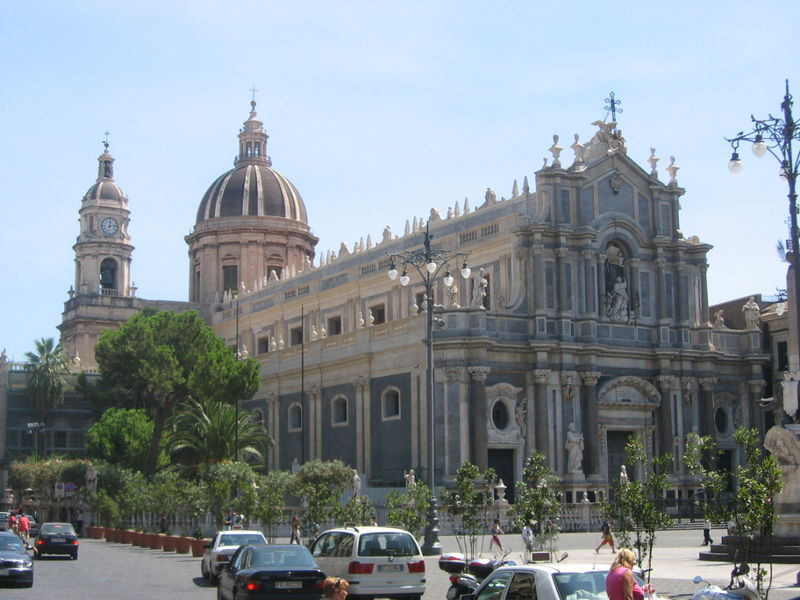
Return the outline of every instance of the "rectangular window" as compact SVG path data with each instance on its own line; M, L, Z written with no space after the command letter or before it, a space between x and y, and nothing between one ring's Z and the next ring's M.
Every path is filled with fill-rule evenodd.
M787 341L781 341L776 344L777 356L777 369L779 372L784 371L788 371L788 360Z
M342 333L342 320L341 316L337 316L333 317L329 317L327 320L327 332L329 336L334 335L338 335Z
M571 223L571 211L570 194L569 190L561 190L561 197L560 210L561 208L560 221L562 223Z
M223 290L227 291L238 290L238 267L235 265L231 265L227 266L223 266Z
M565 283L564 287L565 291L565 296L566 310L573 310L573 293L572 270L572 264L566 263L564 266L564 273Z
M387 390L382 397L382 416L384 420L400 419L400 396L398 390Z
M673 279L672 274L664 274L665 294L665 302L666 318L674 318L674 302L675 304L673 285Z
M548 309L555 309L555 297L554 266L553 262L549 261L545 263L545 307Z
M298 326L300 327L295 327L290 330L290 346L299 345L303 343L303 326Z
M639 275L640 303L640 312L642 317L652 317L651 308L651 273L642 271Z
M53 443L55 449L65 449L67 446L67 431L55 431L53 437Z
M257 354L264 354L269 352L269 336L264 336L266 337L261 337L257 339Z
M384 304L372 305L369 309L372 313L374 320L373 324L376 325L381 324L386 322L386 313Z

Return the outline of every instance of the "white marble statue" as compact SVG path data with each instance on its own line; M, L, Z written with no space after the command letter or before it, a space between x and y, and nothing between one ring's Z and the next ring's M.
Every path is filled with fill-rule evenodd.
M353 497L359 497L361 492L361 479L356 469L352 469L352 477Z
M760 309L753 296L751 296L747 302L742 306L742 312L744 313L746 329L758 329L758 326L760 314Z
M584 445L584 439L582 434L576 431L574 423L569 423L567 430L565 447L567 452L567 473L582 473L582 464Z
M626 283L622 277L617 277L611 292L608 294L607 307L607 316L614 321L625 321L628 317L628 308L629 298Z
M474 279L473 296L471 306L474 308L485 308L484 304L484 300L487 294L488 281L484 276L484 269L480 268Z
M622 487L626 486L629 482L628 474L627 473L626 467L623 463L620 468L619 481L620 486Z
M416 482L414 469L410 469L410 470L404 473L405 484L407 489L414 487Z

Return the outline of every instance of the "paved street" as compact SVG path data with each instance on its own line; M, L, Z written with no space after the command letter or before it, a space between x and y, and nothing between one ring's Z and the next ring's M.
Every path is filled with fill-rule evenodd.
M209 599L216 598L216 590L200 579L199 558L95 540L85 539L81 541L79 561L56 558L36 561L35 586L30 589L0 588L0 600L92 600L96 599L133 600L164 598L172 600ZM697 574L714 583L726 584L731 567L729 563L704 562L697 560L702 534L700 530L662 532L658 534L652 580L660 594L683 600L687 600L698 587L690 581ZM606 548L599 554L593 553L600 536L595 533L570 533L560 536L558 549L570 553L564 563L610 564L611 552ZM800 565L775 565L770 600L786 600L800 598L800 588L794 585ZM446 574L438 569L438 558L430 557L426 559L428 583L425 600L443 600L449 584ZM512 549L511 559L520 560L522 545L519 534L501 536L503 543ZM458 551L454 537L443 537L442 544L444 551ZM718 539L722 531L712 531L712 537Z

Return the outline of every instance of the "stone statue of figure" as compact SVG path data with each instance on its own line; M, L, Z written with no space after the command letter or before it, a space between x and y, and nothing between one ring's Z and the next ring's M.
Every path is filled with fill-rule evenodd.
M629 483L629 480L626 467L623 463L620 468L619 483L622 488Z
M747 302L741 307L745 317L746 329L758 329L758 325L760 314L760 309L753 296L751 296Z
M411 469L404 473L405 484L407 489L414 487L416 482L415 479L415 473L413 469Z
M569 423L566 435L566 441L565 446L567 453L567 469L568 473L582 473L582 461L584 446L584 439L582 434L576 431L574 423Z
M352 477L353 497L359 497L361 490L361 479L356 469L352 469Z
M626 284L623 278L618 276L608 297L607 304L607 316L614 321L625 321L628 316L628 310L629 298Z
M484 300L487 294L488 281L484 276L484 269L480 268L474 279L474 284L472 302L471 306L474 308L485 308L484 304Z
M724 317L724 309L720 309L715 312L714 319L714 327L720 329L727 328Z
M86 478L86 482L87 492L91 495L96 494L97 488L97 473L96 469L92 463L89 463L87 467L85 476Z
M458 296L459 290L458 286L454 284L448 290L450 306L454 308L459 308L458 301Z
M485 195L485 205L488 206L496 202L496 194L491 187L487 187Z

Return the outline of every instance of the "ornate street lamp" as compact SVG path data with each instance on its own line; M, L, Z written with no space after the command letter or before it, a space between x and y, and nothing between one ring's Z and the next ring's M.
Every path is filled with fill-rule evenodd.
M800 141L800 132L792 116L792 101L787 78L785 94L781 106L783 113L782 118L769 115L767 119L760 120L751 115L753 129L748 133L740 132L733 138L725 138L731 145L733 151L729 164L730 171L735 174L742 171L743 165L737 150L741 142L752 142L752 152L759 158L770 152L780 163L779 176L787 181L789 189L788 195L790 216L790 248L794 281L794 294L791 300L793 304L796 318L796 351L800 352L800 296L800 245L798 241L798 213L796 187L800 158L793 153L792 141Z
M450 261L456 260L462 263L460 272L463 279L468 279L471 273L466 261L467 253L431 248L431 241L434 237L429 232L429 222L424 232L423 248L390 255L391 263L387 275L393 281L398 279L398 264L402 269L399 279L400 286L406 287L410 282L408 267L412 267L419 275L425 290L427 361L426 394L429 411L429 431L430 439L428 452L431 495L428 519L422 551L424 555L437 555L442 553L438 537L438 522L435 480L435 451L433 343L432 338L434 320L439 328L445 325L441 318L434 318L434 311L441 308L434 304L434 285L437 275L444 269L445 273L442 282L447 289L453 286L454 279L450 269Z

